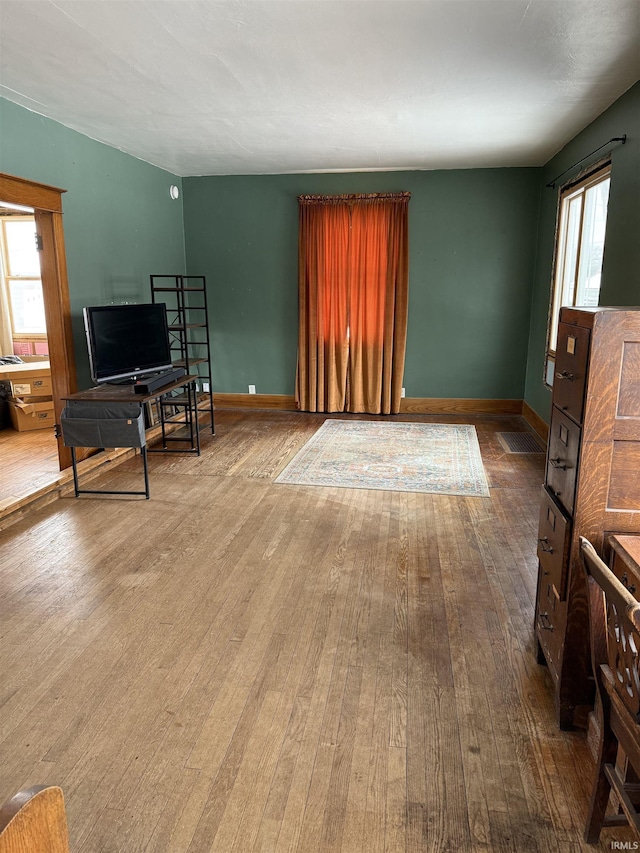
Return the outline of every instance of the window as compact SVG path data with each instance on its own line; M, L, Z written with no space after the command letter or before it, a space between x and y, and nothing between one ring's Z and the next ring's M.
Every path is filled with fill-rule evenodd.
M565 306L596 307L599 303L600 282L605 240L605 235L610 179L610 164L564 188L560 195L559 220L556 242L553 283L547 340L546 383L552 386L560 307Z
M36 246L36 236L35 221L32 216L11 216L0 218L0 258L2 266L2 284L5 289L13 339L46 337L46 328L39 258Z

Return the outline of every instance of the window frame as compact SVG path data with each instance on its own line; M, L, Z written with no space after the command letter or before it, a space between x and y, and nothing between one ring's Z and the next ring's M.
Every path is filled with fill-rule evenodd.
M588 190L607 180L611 181L612 163L609 158L591 166L560 188L558 199L550 297L547 323L543 380L547 387L552 387L550 376L550 361L555 365L556 349L552 345L552 338L559 322L560 308L568 306L576 306L584 230L585 210L584 199ZM565 263L566 259L568 214L571 201L578 197L582 197L576 249L576 260L573 278L573 294L571 302L563 299ZM605 243L606 241L606 220L605 222ZM608 217L608 199L607 201L607 219Z
M11 327L12 338L14 342L31 341L35 342L47 341L47 332L16 332L14 322L10 282L30 282L39 281L42 288L42 276L20 276L11 274L6 226L6 222L25 221L34 222L34 234L36 230L35 214L31 213L20 214L0 215L0 286L4 288L6 300L9 310L9 320Z

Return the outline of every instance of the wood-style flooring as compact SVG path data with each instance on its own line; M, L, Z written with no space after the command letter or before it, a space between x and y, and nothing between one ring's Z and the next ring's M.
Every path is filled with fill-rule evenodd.
M0 430L0 510L17 502L57 480L60 474L58 455L57 442L52 429L33 430L20 432L8 427Z
M151 498L64 497L0 532L0 802L27 785L52 782L64 788L73 853L320 851L351 853L422 851L569 853L611 849L611 841L632 839L627 829L607 830L595 849L581 842L593 770L584 732L560 732L555 725L550 674L536 663L533 630L536 572L536 530L544 456L505 454L495 433L527 429L520 418L396 417L403 420L475 423L491 490L489 498L278 485L272 479L325 418L302 413L218 411L215 437L205 437L202 457L151 455ZM138 457L93 481L99 487L135 488L141 475Z

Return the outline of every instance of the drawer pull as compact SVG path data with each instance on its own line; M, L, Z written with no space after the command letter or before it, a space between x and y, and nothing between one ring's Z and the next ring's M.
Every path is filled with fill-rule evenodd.
M550 622L547 612L542 612L544 613L539 613L539 624L544 630L553 631L554 629L553 625Z
M628 590L632 594L634 594L636 590L635 584L630 584L626 572L620 578L621 582Z
M574 379L574 374L567 371L563 371L561 372L557 372L556 374L556 378L561 380L565 379L569 381L573 381Z
M549 461L552 467L562 470L567 470L568 467L566 463L563 463L563 460L559 457L557 458L550 458Z
M548 537L538 538L538 540L541 550L545 552L550 554L554 552L553 547L549 543Z

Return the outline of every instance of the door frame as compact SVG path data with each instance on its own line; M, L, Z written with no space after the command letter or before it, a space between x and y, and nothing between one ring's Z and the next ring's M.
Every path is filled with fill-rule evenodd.
M37 234L41 242L41 274L53 392L53 398L56 424L60 424L60 415L64 404L62 398L77 390L76 366L73 342L62 212L62 195L66 190L0 172L0 200L33 208ZM57 436L60 471L71 466L71 450L65 447L62 438Z

